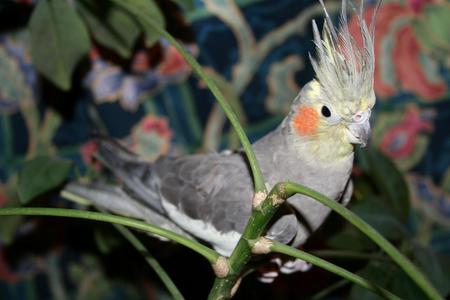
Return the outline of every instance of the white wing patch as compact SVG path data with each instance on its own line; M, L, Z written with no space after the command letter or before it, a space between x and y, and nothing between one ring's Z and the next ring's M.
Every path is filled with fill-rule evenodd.
M230 256L234 248L237 244L241 234L235 231L232 231L225 233L218 231L213 225L197 219L192 219L183 213L174 205L168 202L162 196L162 205L170 219L184 230L192 234L192 235L210 243L218 253L224 256Z

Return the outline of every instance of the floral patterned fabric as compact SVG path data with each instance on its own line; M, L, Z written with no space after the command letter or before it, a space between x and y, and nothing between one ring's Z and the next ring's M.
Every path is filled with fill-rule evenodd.
M164 154L181 154L202 151L214 151L227 147L238 147L236 137L228 132L229 126L224 115L202 82L193 77L189 66L173 46L161 39L156 50L138 49L125 66L112 60L95 47L91 51L87 70L72 93L55 92L36 72L31 61L26 32L20 25L0 31L0 206L17 205L17 198L14 194L18 168L23 160L43 154L55 154L73 159L77 164L77 171L81 174L100 167L92 158L95 148L90 135L99 128L120 139L134 151L151 161ZM378 13L376 28L376 61L375 87L377 102L374 114L372 143L393 159L404 173L409 184L417 217L411 220L411 225L429 231L429 241L435 250L450 256L450 72L449 7L445 0L385 0ZM316 1L275 0L271 1L235 1L206 0L197 2L183 13L189 21L196 43L186 42L186 46L214 79L237 111L251 140L255 140L278 125L300 88L314 76L307 54L313 51L311 20L320 17L321 8ZM63 239L42 253L28 253L22 260L11 263L11 245L44 225L19 218L0 221L0 299L108 299L161 298L148 281L141 281L139 293L127 284L107 278L96 258L87 252L78 253ZM336 15L340 8L338 2L328 2L330 14ZM23 6L32 6L35 1L15 1ZM374 8L372 3L364 14L369 18ZM67 205L52 197L52 205ZM84 274L96 269L87 279ZM160 60L153 61L156 52Z

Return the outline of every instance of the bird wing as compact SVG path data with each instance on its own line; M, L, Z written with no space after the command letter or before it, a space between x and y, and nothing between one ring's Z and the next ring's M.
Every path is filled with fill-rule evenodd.
M211 225L220 232L228 232L233 231L242 232L251 213L251 201L253 193L253 182L245 157L241 152L230 154L204 154L185 156L177 158L163 157L156 161L153 166L155 174L159 180L159 189L162 200L167 206L174 208L192 220L200 220Z
M351 199L353 192L354 184L353 186L353 181L350 179L349 179L346 186L341 198L340 201L342 205L347 206Z
M89 202L97 207L125 216L141 219L147 222L172 231L190 238L193 237L166 217L159 214L154 211L140 202L130 197L119 187L100 182L96 182L85 184L75 182L71 182L65 187L65 191L87 199Z
M140 158L114 140L106 137L100 137L99 142L101 159L114 174L121 180L123 190L132 198L137 200L161 214L167 214L169 208L183 215L176 216L182 218L187 217L188 221L199 220L212 226L220 232L242 231L251 212L251 200L253 193L253 182L244 154L240 152L228 153L230 152L205 154L189 155L178 157L163 156L153 163L148 162Z
M245 155L241 151L219 153L190 155L178 157L165 156L152 163L144 161L115 143L103 139L100 143L100 154L114 174L122 181L122 188L131 198L167 217L179 227L196 237L209 242L221 253L226 254L231 251L244 229L251 214L251 204L254 191L252 178ZM284 226L275 226L269 234L278 240L290 240L297 224L291 215L276 224Z
M133 199L139 201L160 214L166 213L161 205L156 178L151 163L142 159L138 156L130 151L115 140L106 136L102 136L97 138L99 146L99 157L101 161L122 183L123 190Z

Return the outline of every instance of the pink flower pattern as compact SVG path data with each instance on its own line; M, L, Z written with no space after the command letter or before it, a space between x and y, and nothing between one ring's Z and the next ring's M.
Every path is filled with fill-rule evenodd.
M429 132L433 130L433 123L429 120L424 119L419 109L414 106L409 106L402 121L388 130L383 136L381 140L380 147L383 152L394 159L401 159L407 157L415 150L419 132Z
M383 98L393 96L401 90L411 93L427 101L434 100L444 96L447 91L447 87L444 81L440 78L438 74L433 74L433 80L425 71L425 63L431 70L434 63L421 49L412 25L416 18L421 18L420 13L425 5L435 5L429 0L409 0L407 5L396 3L387 3L381 6L376 20L375 45L376 64L374 85L376 93ZM356 33L358 24L356 15L350 21L351 32ZM374 6L366 10L364 14L365 18L369 23L374 11ZM354 34L356 41L362 45L362 40L360 36Z

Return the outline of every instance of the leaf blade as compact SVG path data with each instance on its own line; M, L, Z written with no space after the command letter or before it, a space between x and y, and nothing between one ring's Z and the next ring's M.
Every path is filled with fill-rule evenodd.
M154 0L123 0L123 7L131 6L138 9L142 13L138 14L134 14L130 9L130 13L137 17L137 20L140 24L144 32L145 36L145 43L147 47L151 47L154 43L158 41L160 37L159 33L151 27L147 25L147 21L142 17L148 18L152 23L160 28L166 28L166 23L164 17L159 7Z
M31 55L35 66L42 75L63 90L68 90L71 86L71 80L72 74L78 63L88 54L90 47L90 42L88 33L83 23L74 10L66 1L43 0L39 1L30 19L28 27L30 35L30 39Z
M142 30L139 23L134 20L130 14L121 7L115 4L105 0L95 1L78 0L79 5L76 7L84 20L91 34L96 42L125 58L129 58L131 56L132 50Z
M46 156L39 156L25 163L19 172L18 183L18 190L19 198L22 204L25 204L37 196L56 187L65 181L72 168L72 163L71 161L59 158Z
M410 208L409 195L409 189L403 175L389 158L377 149L371 147L366 150L358 149L356 153L361 166L365 172L369 174L382 196L386 203L393 208L400 219L404 222L408 217Z

